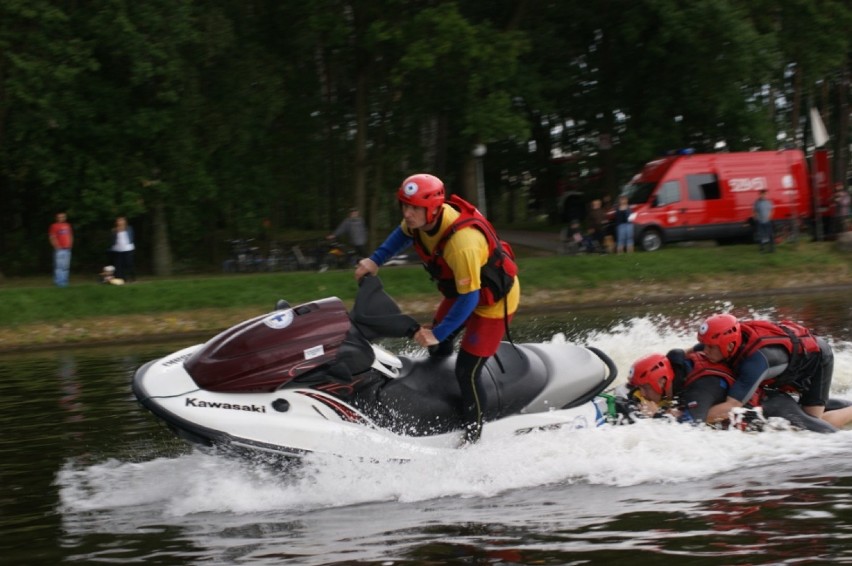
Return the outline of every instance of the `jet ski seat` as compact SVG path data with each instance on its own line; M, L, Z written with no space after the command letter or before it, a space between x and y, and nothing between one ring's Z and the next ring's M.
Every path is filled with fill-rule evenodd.
M387 413L388 422L382 423L400 433L417 436L447 432L462 427L460 390L454 374L456 354L444 357L402 358L403 366L399 377L388 382L378 393L377 398ZM521 345L514 345L503 342L496 355L487 360L481 376L486 390L485 419L491 420L518 412L538 395L547 383L546 365L539 358Z

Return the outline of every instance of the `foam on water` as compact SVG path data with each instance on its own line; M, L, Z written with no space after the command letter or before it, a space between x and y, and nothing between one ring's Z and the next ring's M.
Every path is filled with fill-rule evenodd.
M776 431L756 434L714 431L646 420L631 426L534 433L521 437L481 443L465 450L430 454L406 463L351 461L334 457L310 457L303 468L295 472L281 472L269 467L198 453L134 464L113 460L80 469L70 462L57 476L63 507L68 512L157 509L168 517L211 512L245 513L299 511L382 501L412 502L447 497L490 497L502 492L550 484L586 484L621 487L652 483L681 483L710 478L737 469L808 460L848 451L852 445L852 430L830 435L785 431Z
M166 516L178 517L201 513L256 513L310 510L386 501L415 502L439 498L488 497L504 492L543 485L578 484L619 487L666 483L675 484L710 478L730 471L787 462L807 461L848 451L852 445L852 429L828 435L783 430L760 433L709 430L655 420L629 426L538 432L520 437L489 439L466 449L412 452L412 460L405 463L382 462L382 454L376 454L376 462L352 461L335 457L312 456L298 471L286 471L196 452L176 457L157 457L145 462L108 461L85 467L69 461L57 475L63 513L82 514L149 509ZM693 344L696 321L673 321L663 317L651 316L631 319L605 331L596 331L573 341L595 346L611 356L619 368L618 384L623 382L631 361L644 354ZM832 339L836 358L832 395L847 398L852 384L852 343ZM566 335L556 334L552 341L567 341Z
M619 377L615 384L624 383L630 365L638 357L655 352L664 353L673 348L687 348L696 344L696 330L705 316L691 316L680 320L661 315L653 315L633 318L619 323L605 331L593 331L585 335L574 339L574 341L599 348L614 360L619 370ZM832 383L832 394L841 397L849 393L852 383L852 343L844 338L828 336L827 340L832 345L835 357L834 377ZM778 319L771 309L749 311L745 316L752 319ZM557 334L550 339L554 341L570 341L564 334ZM730 304L718 303L718 312L730 311Z

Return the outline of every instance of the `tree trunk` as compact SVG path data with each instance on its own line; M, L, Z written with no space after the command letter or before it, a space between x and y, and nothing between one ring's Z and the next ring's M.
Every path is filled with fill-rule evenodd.
M367 125L368 73L365 67L361 67L358 71L358 75L356 79L356 129L354 153L354 206L360 210L362 215L365 215L366 198L367 162Z
M602 156L601 164L603 171L603 190L599 192L597 196L602 197L606 195L615 198L618 192L616 166L613 144L615 128L615 123L612 109L617 103L607 101L604 104L601 112L603 117L598 145ZM609 98L610 94L616 90L614 84L618 83L613 77L622 70L616 69L613 61L611 32L607 31L602 35L601 52L602 67L601 78L601 90ZM584 198L588 200L589 194Z
M366 217L368 165L368 114L372 66L372 57L370 51L363 47L355 50L355 108L356 130L355 135L353 172L354 192L354 201L350 204L360 210L362 217ZM366 36L373 19L370 7L371 2L357 2L352 2L354 26L354 41L359 45L364 45Z
M168 276L172 275L172 256L169 242L167 221L165 208L162 202L158 201L153 208L153 248L152 246L154 273L158 276Z

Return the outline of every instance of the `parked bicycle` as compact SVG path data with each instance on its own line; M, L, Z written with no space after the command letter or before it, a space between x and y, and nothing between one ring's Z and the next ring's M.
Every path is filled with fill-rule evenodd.
M287 245L277 241L273 241L270 245L265 262L265 267L267 271L295 271L300 268L298 259L291 249Z
M259 252L259 247L252 245L253 239L241 239L235 239L227 240L231 248L231 255L223 264L223 271L228 272L253 272L262 270L265 264L265 260Z

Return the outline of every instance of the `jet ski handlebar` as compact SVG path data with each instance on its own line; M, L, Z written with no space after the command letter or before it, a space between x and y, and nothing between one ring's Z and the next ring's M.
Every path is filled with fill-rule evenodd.
M402 313L397 303L385 292L380 277L371 275L366 275L359 280L359 287L354 304L350 312L350 318L353 324L358 327L368 340L383 338L412 338L421 326L413 317Z

